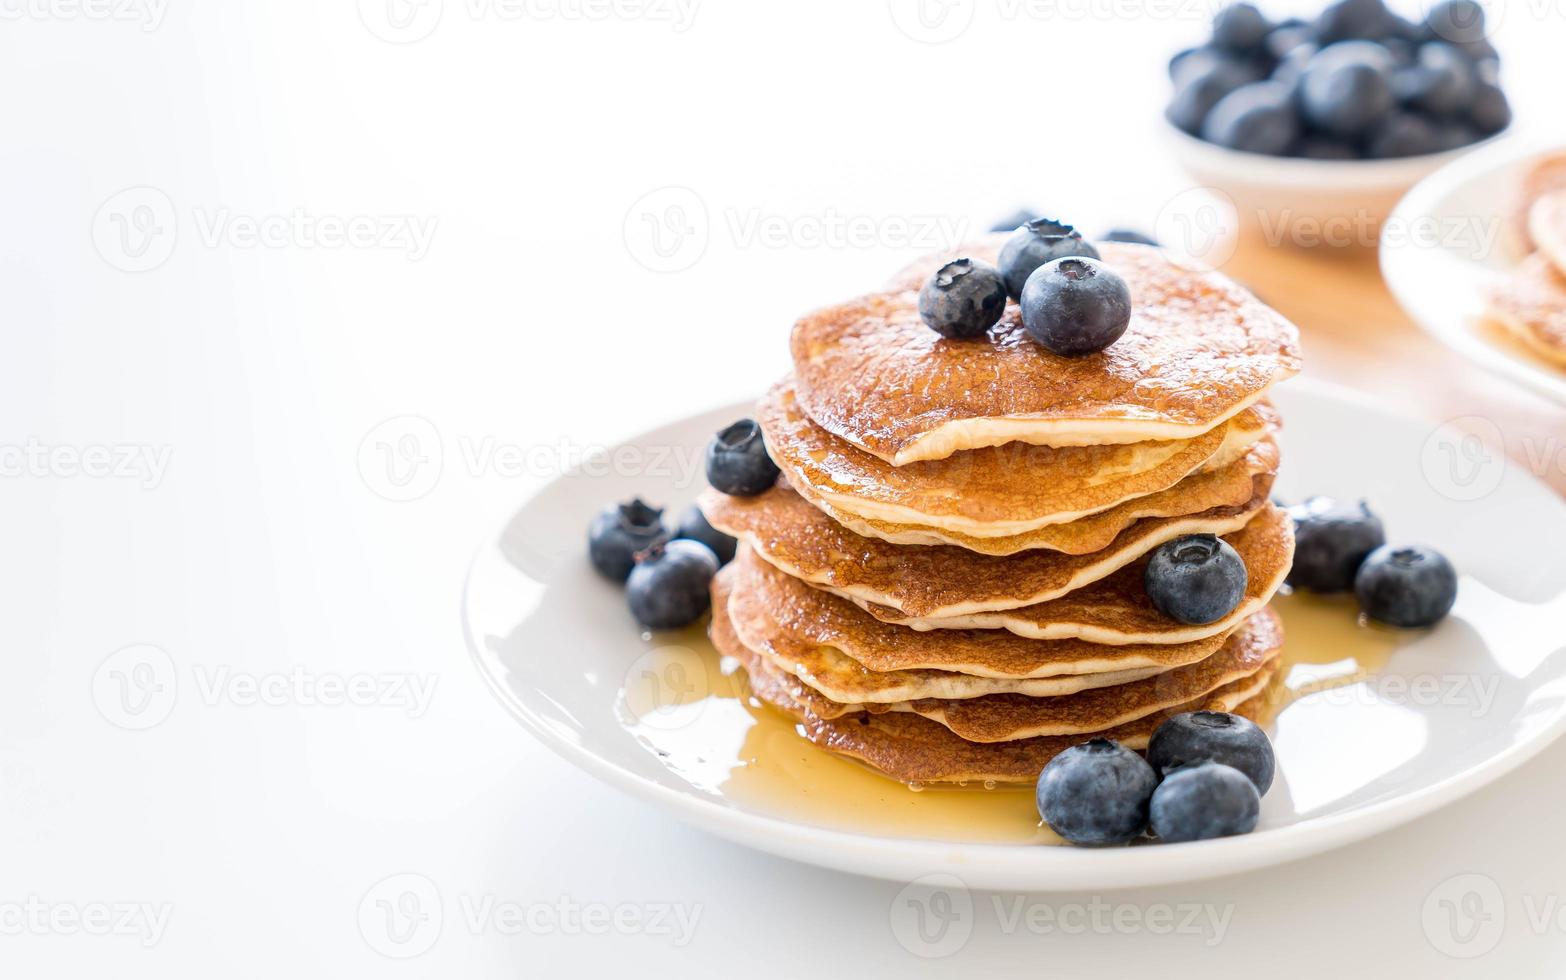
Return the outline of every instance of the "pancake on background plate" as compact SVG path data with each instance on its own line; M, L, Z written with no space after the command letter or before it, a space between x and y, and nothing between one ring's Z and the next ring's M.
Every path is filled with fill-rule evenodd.
M1530 256L1489 290L1484 320L1516 339L1541 358L1557 366L1566 368L1566 279L1542 251Z

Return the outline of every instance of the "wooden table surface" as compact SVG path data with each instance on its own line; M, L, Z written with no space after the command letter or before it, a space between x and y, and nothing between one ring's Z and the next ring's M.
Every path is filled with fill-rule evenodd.
M1566 409L1465 361L1418 327L1401 309L1382 280L1374 250L1362 249L1349 251L1269 246L1253 237L1245 237L1224 270L1300 326L1308 376L1349 386L1434 423L1474 415L1493 421L1504 435L1507 455L1566 496Z

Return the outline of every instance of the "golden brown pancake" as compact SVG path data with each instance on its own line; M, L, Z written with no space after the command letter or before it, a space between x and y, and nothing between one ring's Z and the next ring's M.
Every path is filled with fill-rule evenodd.
M1538 356L1558 366L1566 367L1566 280L1543 253L1539 252L1528 257L1504 279L1490 288L1485 320L1517 339Z
M804 495L834 519L854 532L899 544L931 545L948 544L989 555L1006 556L1037 547L1079 556L1107 548L1121 532L1141 519L1201 514L1220 508L1237 507L1270 494L1279 463L1277 442L1270 435L1248 450L1244 457L1219 468L1203 468L1167 490L1134 499L1069 523L1048 525L1029 532L1005 537L975 537L948 530L858 518Z
M845 702L891 702L926 697L956 698L1011 691L1036 696L1050 696L1129 680L1208 659L1224 645L1225 633L1184 644L1138 644L1109 646L1077 640L1030 640L1004 630L918 631L880 621L848 599L809 586L778 571L745 548L717 577L728 599L729 612L743 641L835 700Z
M1179 270L1152 247L1107 242L1100 246L1105 262L1128 281L1134 302L1129 330L1107 350L1080 357L1062 357L1044 350L1023 332L1018 306L1009 303L1002 320L981 339L948 339L928 328L917 314L917 291L926 274L919 265L894 288L814 312L797 321L790 339L799 399L807 414L826 431L894 465L944 458L955 452L1015 442L1057 446L1118 444L1196 438L1260 399L1268 386L1299 371L1297 331L1288 321L1219 274ZM1005 235L995 235L963 248L963 254L993 262Z
M1007 742L981 743L967 741L940 724L915 714L902 712L866 713L826 719L812 709L831 703L797 678L778 669L739 642L723 604L715 604L709 633L719 652L738 661L746 669L754 696L798 721L801 735L821 748L859 760L891 778L907 782L1031 782L1054 755L1093 736L1083 735L1033 738ZM1168 716L1191 710L1228 710L1259 721L1268 709L1266 689L1277 669L1275 661L1245 681L1237 682L1190 703L1161 711L1096 736L1115 738L1131 748L1144 749L1153 730Z
M1531 230L1533 208L1541 198L1559 191L1566 191L1566 150L1541 156L1533 162L1525 173L1516 191L1511 221L1513 236L1517 241L1519 253L1526 256L1539 246Z
M1029 697L1014 693L988 695L969 699L924 699L896 707L936 720L963 738L974 742L999 742L1039 736L1074 735L1118 727L1155 712L1201 698L1225 686L1251 677L1280 654L1284 639L1277 614L1264 608L1234 631L1219 651L1205 660L1125 684L1101 687L1057 697Z
M1530 231L1540 253L1547 257L1553 265L1557 274L1566 276L1566 190L1560 190L1540 197L1534 204L1530 212Z
M1020 608L944 617L915 617L888 606L854 600L878 619L918 629L1004 629L1031 639L1079 638L1102 644L1153 643L1184 643L1230 630L1263 607L1281 586L1293 560L1293 523L1284 512L1269 503L1245 528L1224 537L1245 561L1248 573L1246 590L1239 605L1226 617L1212 624L1190 626L1175 622L1158 611L1146 597L1143 578L1149 555L1109 576L1059 598Z
M1260 405L1194 439L1108 446L1058 448L1017 444L973 450L942 459L896 467L859 450L814 425L798 406L791 383L784 381L763 400L758 415L768 450L798 492L820 507L860 519L913 524L975 537L1008 537L1108 510L1123 502L1168 489L1199 468L1227 466L1242 458L1267 432L1276 413Z
M1085 556L1035 550L1004 557L988 556L952 546L903 546L853 533L781 484L760 495L748 498L730 497L709 489L697 501L713 526L748 543L763 558L794 577L858 600L892 607L910 616L938 618L1028 606L1068 594L1116 571L1162 543L1195 531L1226 534L1240 529L1267 506L1265 498L1251 501L1243 508L1226 508L1188 518L1162 518L1139 521L1118 536L1108 548Z

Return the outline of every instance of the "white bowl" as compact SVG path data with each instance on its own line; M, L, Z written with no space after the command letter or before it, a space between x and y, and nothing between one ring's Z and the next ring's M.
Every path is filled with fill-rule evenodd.
M1461 156L1503 137L1505 133L1455 150L1413 157L1383 160L1327 161L1271 156L1228 149L1190 136L1164 120L1162 126L1180 167L1210 191L1221 192L1240 226L1263 233L1270 245L1349 247L1376 247L1380 228L1403 195L1420 180Z

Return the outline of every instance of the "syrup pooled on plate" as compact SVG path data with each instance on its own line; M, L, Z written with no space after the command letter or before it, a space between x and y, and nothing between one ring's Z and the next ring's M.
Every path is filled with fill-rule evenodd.
M744 670L718 655L700 626L679 633L658 636L628 674L618 702L623 723L668 769L699 790L746 811L825 828L880 836L1001 844L1060 844L1061 840L1039 821L1032 786L1010 785L922 786L902 784L814 746L797 733L794 721L751 697ZM1277 596L1272 603L1284 618L1284 667L1270 690L1272 717L1295 700L1315 692L1361 682L1382 668L1399 645L1418 635L1360 623L1353 596L1327 597L1298 594Z

